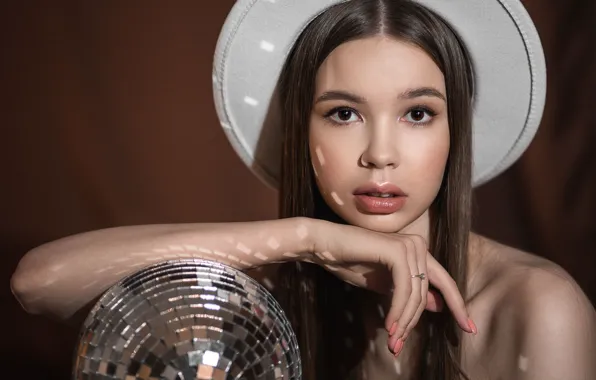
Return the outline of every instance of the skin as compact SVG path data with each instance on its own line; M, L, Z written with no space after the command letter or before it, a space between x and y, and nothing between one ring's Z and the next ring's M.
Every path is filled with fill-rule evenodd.
M427 54L417 47L382 36L347 42L334 50L318 70L309 134L312 164L317 174L317 185L328 205L342 218L353 225L380 232L418 235L428 239L429 229L428 209L437 194L442 181L449 150L449 131L443 74ZM576 284L562 269L547 261L471 234L469 254L469 275L467 308L479 331L479 335L463 334L463 368L472 379L589 379L595 372L590 357L594 357L594 310ZM371 343L356 371L364 379L412 379L414 370L411 366L421 354L417 331L413 330L406 343L396 335L387 344L384 314L389 301L386 295L372 300L367 295L363 309L365 328ZM408 195L405 207L392 214L370 214L358 209L353 191L367 182L396 184ZM404 93L416 88L433 88L439 96L402 97ZM361 100L327 94L335 92L348 92ZM384 311L379 313L375 304L381 305ZM414 267L411 273L418 273L419 267ZM558 329L565 323L567 331ZM441 309L440 304L430 309ZM430 115L423 108L432 110Z

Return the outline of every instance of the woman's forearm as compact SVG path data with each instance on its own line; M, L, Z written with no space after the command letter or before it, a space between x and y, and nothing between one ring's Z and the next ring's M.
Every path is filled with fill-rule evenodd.
M23 307L30 313L48 315L62 319L67 319L122 278L143 268L161 261L185 258L202 258L220 262L244 270L270 263L293 260L301 253L309 250L312 245L313 220L302 218L289 218L278 220L236 223L157 225L112 228L75 235L42 245L28 252L20 262L11 280L13 292Z

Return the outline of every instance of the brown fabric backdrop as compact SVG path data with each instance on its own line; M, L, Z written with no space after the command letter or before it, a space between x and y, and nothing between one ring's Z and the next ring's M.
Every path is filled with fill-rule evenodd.
M0 342L0 378L39 379L68 379L76 333L44 318L26 315L12 298L8 280L22 254L36 245L74 233L112 226L148 223L250 220L276 217L276 193L260 184L236 157L218 126L211 94L211 59L220 27L234 1L180 1L166 6L163 1L59 2L8 2L0 6L2 110L0 214L0 248L2 252L0 298L2 320L6 328ZM528 0L524 1L542 36L549 70L549 93L543 125L534 143L521 161L505 174L477 191L477 230L507 243L536 252L559 263L575 276L592 300L596 300L596 282L593 277L595 240L596 178L594 91L596 87L596 63L594 45L596 13L593 1Z

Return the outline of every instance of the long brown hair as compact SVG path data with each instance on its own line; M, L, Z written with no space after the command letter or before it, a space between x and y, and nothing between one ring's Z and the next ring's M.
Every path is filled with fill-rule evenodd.
M405 0L354 0L334 5L315 18L301 34L289 55L281 75L279 86L284 138L280 190L280 217L304 216L342 222L323 201L315 182L308 145L308 130L318 69L327 56L336 48L345 42L377 35L385 35L417 46L428 54L444 74L448 101L448 118L450 130L450 151L442 185L436 198L430 207L430 252L452 275L465 299L468 240L470 229L471 177L471 118L474 88L474 75L470 58L463 43L453 29L438 15L416 2ZM287 263L282 265L282 281L279 298L290 318L299 340L305 380L345 379L347 369L341 368L350 359L337 343L343 328L337 322L346 318L337 316L355 298L345 294L352 290L337 278L315 265ZM465 376L459 366L461 358L459 339L461 333L447 310L441 313L428 315L420 322L428 326L423 342L430 357L421 356L420 378L454 380ZM355 343L364 348L363 331Z

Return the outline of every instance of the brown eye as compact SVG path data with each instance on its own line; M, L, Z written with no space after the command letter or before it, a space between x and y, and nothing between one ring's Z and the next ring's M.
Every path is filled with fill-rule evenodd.
M422 126L430 123L437 114L428 109L420 108L414 108L409 111L401 120L416 125Z
M422 121L424 119L425 113L424 111L420 110L412 110L411 113L411 119L416 122Z
M355 110L348 108L335 108L329 112L326 116L328 118L335 123L344 124L352 123L353 122L360 121L360 117Z
M339 110L337 114L339 119L342 121L349 121L351 116L352 116L352 111L350 110L345 109L343 110Z

